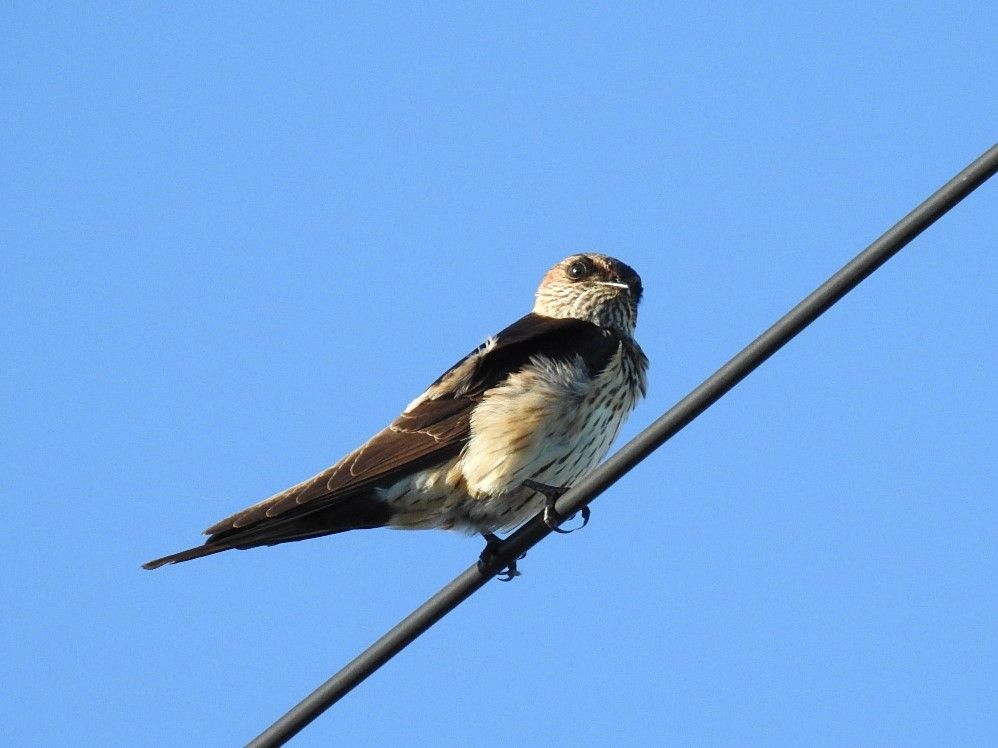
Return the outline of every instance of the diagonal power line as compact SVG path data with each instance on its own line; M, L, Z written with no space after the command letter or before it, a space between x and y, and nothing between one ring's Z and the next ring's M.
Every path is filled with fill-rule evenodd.
M580 510L704 411L906 245L998 171L998 147L997 143L935 192L680 401L557 500L556 511L564 517ZM496 574L552 532L538 514L497 546L489 568L469 567L247 745L251 748L269 748L282 745L468 597L490 581Z

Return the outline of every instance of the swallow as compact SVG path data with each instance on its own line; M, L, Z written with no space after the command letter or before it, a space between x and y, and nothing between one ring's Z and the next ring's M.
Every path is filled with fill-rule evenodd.
M543 510L545 522L554 530L562 520L553 509L556 497L603 460L622 423L645 393L648 360L633 336L643 287L637 272L621 261L598 253L573 254L548 270L538 288L532 311L482 344L441 375L388 426L325 471L211 525L204 544L148 562L143 568L152 569L233 549L246 549L320 537L350 530L386 527L405 529L443 529L482 534L488 542L483 563L498 531L511 530ZM517 574L512 564L506 574Z

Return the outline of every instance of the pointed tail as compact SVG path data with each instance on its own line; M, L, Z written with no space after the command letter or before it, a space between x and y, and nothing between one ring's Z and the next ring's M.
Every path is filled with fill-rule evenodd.
M318 510L304 505L297 511L292 510L276 517L265 519L244 527L233 527L214 533L202 545L144 563L143 569L154 569L164 565L178 563L232 549L245 549L266 545L272 545L328 535L355 529L367 529L385 526L390 519L391 511L388 505L371 492L339 500Z
M236 547L231 545L209 545L205 544L157 559L142 564L142 568L149 570L158 568L164 565L177 563L221 552Z

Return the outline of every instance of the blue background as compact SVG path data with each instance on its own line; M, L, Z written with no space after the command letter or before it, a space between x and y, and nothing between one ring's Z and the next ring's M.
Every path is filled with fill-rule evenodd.
M650 393L623 433L635 434L886 228L996 140L998 47L994 4L980 3L718 5L700 9L664 4L275 5L13 4L0 11L2 441L4 742L19 745L233 745L250 739L471 561L482 544L457 534L368 531L142 572L141 561L197 543L203 526L324 468L386 423L452 361L530 308L534 288L549 265L578 250L606 251L636 267L647 287L637 335L652 360ZM998 181L979 190L711 410L602 497L585 532L550 539L529 554L514 584L491 584L300 735L298 744L573 745L981 744L998 741L998 533L996 427Z

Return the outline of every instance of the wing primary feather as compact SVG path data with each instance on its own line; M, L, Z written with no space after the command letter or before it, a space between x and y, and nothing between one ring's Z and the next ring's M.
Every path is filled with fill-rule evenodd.
M594 376L603 370L622 342L614 332L582 320L551 318L531 312L496 335L448 370L395 421L334 466L312 478L218 522L206 530L206 544L147 563L145 569L183 561L230 549L269 545L356 529L384 526L390 519L390 507L378 498L374 489L390 485L400 478L456 458L469 438L471 413L487 392L541 356L550 361L582 362Z

